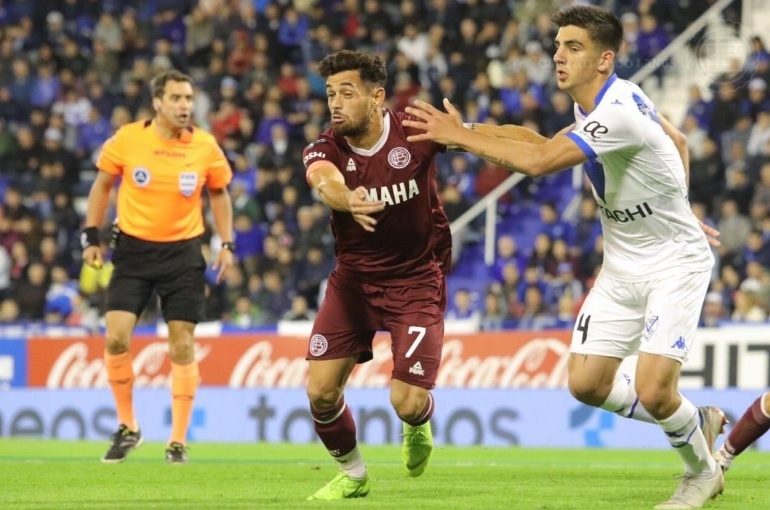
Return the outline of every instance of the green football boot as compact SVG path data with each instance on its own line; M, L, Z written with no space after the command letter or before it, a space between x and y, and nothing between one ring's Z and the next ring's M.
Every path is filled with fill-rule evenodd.
M343 472L339 472L329 483L307 498L307 500L324 500L328 501L364 497L369 494L370 486L368 474L364 479L354 479Z
M405 467L410 477L418 477L423 474L427 466L433 450L433 440L430 422L428 421L422 425L413 426L403 422L403 435L402 458Z

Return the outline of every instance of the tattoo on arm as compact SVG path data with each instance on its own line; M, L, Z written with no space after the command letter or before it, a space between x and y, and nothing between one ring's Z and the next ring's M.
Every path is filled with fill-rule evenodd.
M492 155L486 154L488 153L482 151L479 154L480 157L490 162L513 171L517 171L517 169L511 162L506 159L500 158Z

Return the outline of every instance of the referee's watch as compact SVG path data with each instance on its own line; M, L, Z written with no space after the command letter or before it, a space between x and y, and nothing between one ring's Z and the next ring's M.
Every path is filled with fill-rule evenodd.
M229 241L227 242L222 242L221 247L223 249L225 249L231 252L235 252L235 246L234 242Z

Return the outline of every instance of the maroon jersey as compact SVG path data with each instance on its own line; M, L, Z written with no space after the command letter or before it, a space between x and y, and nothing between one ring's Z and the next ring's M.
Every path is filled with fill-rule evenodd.
M437 269L437 251L445 258L445 247L448 236L448 222L439 201L435 183L436 173L434 155L445 147L432 142L410 143L405 139L415 131L401 126L406 113L384 110L384 132L378 142L369 150L351 147L343 137L335 134L332 129L325 131L318 140L308 145L303 151L303 161L306 168L316 161L330 161L340 170L349 189L364 186L370 200L385 202L385 209L374 215L378 222L373 233L365 231L348 212L332 211L332 229L336 243L337 270L340 274L377 277L379 281L401 281L422 276L433 277Z

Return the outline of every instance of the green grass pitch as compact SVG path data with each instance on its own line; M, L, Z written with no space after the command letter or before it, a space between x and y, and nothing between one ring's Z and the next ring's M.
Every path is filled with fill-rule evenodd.
M541 510L552 509L648 509L669 497L678 482L680 465L675 451L574 450L437 447L427 473L415 480L407 477L401 465L399 447L361 445L371 478L371 493L366 499L338 502L305 502L305 498L333 477L336 469L321 445L230 444L192 443L188 465L166 465L163 460L163 444L147 442L120 465L106 465L98 462L108 443L18 440L0 439L0 509L146 509L150 508L273 509L313 508L336 509L523 509ZM746 452L728 474L726 492L706 507L723 510L770 509L770 487L767 483L770 453Z

